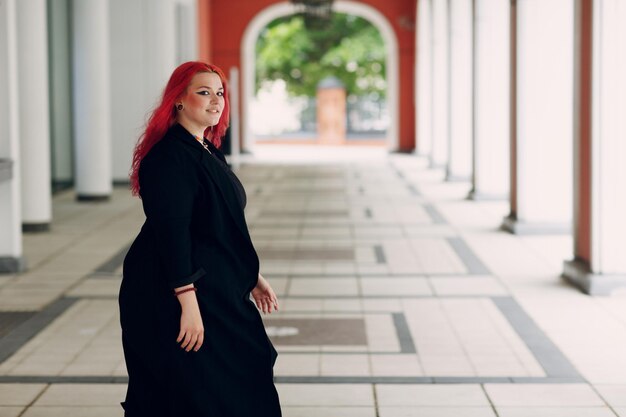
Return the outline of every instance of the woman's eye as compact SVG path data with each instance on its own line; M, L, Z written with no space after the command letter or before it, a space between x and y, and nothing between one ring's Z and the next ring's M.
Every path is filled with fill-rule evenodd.
M201 91L196 94L203 95L207 95L210 93L207 91Z
M221 91L216 94L221 97L222 96L225 94Z

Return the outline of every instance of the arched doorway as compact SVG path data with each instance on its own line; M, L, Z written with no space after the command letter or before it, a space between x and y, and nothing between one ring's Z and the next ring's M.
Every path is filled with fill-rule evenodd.
M390 124L387 133L387 150L392 151L399 149L399 136L398 132L399 120L399 70L398 43L393 28L387 19L376 9L368 5L352 1L338 0L333 5L333 11L354 15L363 18L371 22L379 31L385 43L386 49L386 57L388 96L387 102ZM293 5L287 2L282 2L270 6L262 10L249 22L243 35L241 47L241 62L243 70L242 78L243 118L243 127L242 131L244 148L250 150L255 146L249 123L251 112L251 105L255 90L255 67L256 63L255 50L256 42L262 30L271 22L280 17L293 14L294 10Z

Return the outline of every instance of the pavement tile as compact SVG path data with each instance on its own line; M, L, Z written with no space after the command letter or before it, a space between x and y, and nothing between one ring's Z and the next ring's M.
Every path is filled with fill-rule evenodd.
M374 395L372 386L368 384L341 384L337 385L331 384L277 384L277 387L281 401L282 406L288 407L293 406L323 406L330 407L337 406L346 407L351 406L374 407Z
M493 404L497 407L600 407L606 405L590 385L582 384L485 384L485 390Z
M377 415L374 407L294 407L291 406L287 407L282 407L282 413L283 417L376 417Z
M594 386L599 394L610 406L615 407L626 407L626 384L621 384L609 385L599 384Z
M563 417L613 417L616 415L607 407L497 407L498 416L501 417Z
M48 388L33 405L38 407L49 406L85 407L98 406L110 406L113 404L118 404L125 399L126 391L126 384L52 384Z
M488 399L480 386L475 384L424 385L390 385L377 384L375 387L377 395L377 402L381 407L390 406L418 406L422 407L435 406L446 406L461 407L465 406L480 407L485 407L489 406Z
M11 383L0 383L0 406L4 407L9 406L24 406L28 405L46 388L45 384L12 383Z
M44 407L36 406L31 407L20 417L123 417L124 411L120 404L117 406L110 406L104 407L100 406L80 407L68 407L48 406Z
M10 407L0 406L0 417L19 417L22 412L23 412L24 408L25 407Z
M379 410L379 417L496 417L496 415L491 407L381 407Z

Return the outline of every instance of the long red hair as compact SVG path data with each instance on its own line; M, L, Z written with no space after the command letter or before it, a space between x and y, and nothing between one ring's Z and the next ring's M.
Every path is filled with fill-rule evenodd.
M153 146L162 139L168 130L176 121L175 101L185 92L195 74L203 72L212 72L218 74L223 85L224 91L224 107L218 125L205 129L204 136L217 147L221 147L221 138L225 135L229 121L229 104L227 80L222 70L214 65L197 61L191 61L182 64L174 70L164 90L160 104L154 110L149 119L144 132L139 138L134 150L130 176L131 191L133 195L139 195L139 181L138 174L141 161Z

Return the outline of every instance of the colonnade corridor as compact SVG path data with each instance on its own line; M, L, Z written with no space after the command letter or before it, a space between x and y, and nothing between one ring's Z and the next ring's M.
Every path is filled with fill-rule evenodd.
M280 311L265 318L266 327L280 354L274 373L285 417L543 417L585 417L626 416L626 304L623 297L590 297L560 281L563 260L570 256L572 243L569 235L516 236L497 230L509 207L506 201L468 201L469 183L444 181L444 171L429 169L427 161L414 155L391 154L376 148L336 148L326 155L316 149L264 147L254 156L248 156L236 170L248 192L247 220L261 261L261 270L279 295ZM19 275L0 275L0 417L64 416L71 417L121 416L127 378L122 352L117 300L123 256L143 221L142 204L123 187L114 189L110 202L78 203L72 190L54 196L51 232L23 236L29 270ZM279 160L297 151L287 164Z

